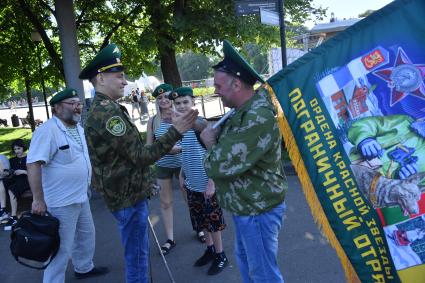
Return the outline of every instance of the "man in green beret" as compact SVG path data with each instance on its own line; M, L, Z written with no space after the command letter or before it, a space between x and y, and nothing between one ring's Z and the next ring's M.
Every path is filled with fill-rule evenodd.
M182 134L191 128L197 116L197 111L191 111L183 115L173 115L172 124L168 131L151 145L147 146L142 140L139 132L133 123L125 107L115 101L124 96L124 88L127 84L121 59L121 52L116 44L110 44L100 51L94 58L81 72L79 78L84 79L89 79L96 91L85 125L90 157L93 166L94 180L94 188L102 194L108 207L116 219L121 235L122 243L124 247L126 266L126 282L148 282L148 261L149 251L148 228L148 212L147 199L151 194L152 180L149 166L172 149L175 143L182 138Z
M281 161L281 137L275 116L275 110L266 97L266 93L255 92L253 87L256 81L265 82L231 45L228 41L224 41L223 47L224 59L213 67L215 71L214 78L215 93L220 97L224 105L234 109L234 114L228 118L220 131L211 127L206 128L200 135L208 149L204 163L207 175L215 181L217 198L221 207L230 211L233 215L236 234L236 248L235 252L243 282L284 282L277 261L278 237L285 209L284 199L287 188L287 183Z
M43 282L64 282L67 265L71 256L74 267L75 275L78 279L101 275L108 272L107 267L94 267L93 258L95 247L95 229L90 208L87 192L91 181L91 164L83 128L78 124L81 119L82 104L75 89L68 88L57 93L50 101L53 117L36 129L32 138L27 159L27 168L28 180L33 194L32 213L43 215L47 210L60 221L59 233L60 237L60 247L56 256L44 271Z

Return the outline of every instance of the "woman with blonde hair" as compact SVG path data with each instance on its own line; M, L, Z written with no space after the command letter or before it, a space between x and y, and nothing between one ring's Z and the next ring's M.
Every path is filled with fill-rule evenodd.
M181 165L181 148L178 142L169 153L156 162L157 183L161 188L159 195L160 195L161 210L167 241L162 245L161 249L164 255L168 254L175 246L173 226L173 199L172 180L174 175L178 179ZM172 124L172 112L173 114L172 102L168 99L168 95L172 92L173 88L170 84L162 84L156 87L152 95L155 99L156 115L150 118L147 125L147 145L151 144L165 133Z

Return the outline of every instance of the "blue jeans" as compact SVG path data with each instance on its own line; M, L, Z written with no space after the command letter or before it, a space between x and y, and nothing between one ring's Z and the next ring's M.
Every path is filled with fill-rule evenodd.
M121 241L124 248L126 269L126 283L147 283L148 281L149 242L148 233L148 205L147 200L143 200L130 207L125 208L112 213L118 222L118 226L121 234Z
M242 278L243 283L283 283L284 281L277 262L278 240L278 235L283 222L283 216L287 206L283 203L269 211L255 216L241 216L233 215L233 219L235 224L236 235L235 244L235 253Z

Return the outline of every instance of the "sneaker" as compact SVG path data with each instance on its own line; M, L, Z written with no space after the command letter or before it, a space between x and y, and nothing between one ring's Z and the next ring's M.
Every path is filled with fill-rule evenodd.
M216 256L215 253L210 250L211 249L206 249L206 250L202 256L199 259L198 258L194 264L194 266L203 266L214 260Z
M9 214L4 210L0 210L0 222L2 223L9 219Z
M106 267L94 267L91 271L84 273L74 272L76 278L79 279L83 279L91 277L100 276L105 274L109 272L109 269Z
M216 255L216 256L213 262L208 271L208 275L215 275L221 272L228 264L228 260L224 253L221 255Z
M4 227L4 231L9 231L13 228L11 227L16 224L18 219L17 218L16 216L11 216L7 222Z

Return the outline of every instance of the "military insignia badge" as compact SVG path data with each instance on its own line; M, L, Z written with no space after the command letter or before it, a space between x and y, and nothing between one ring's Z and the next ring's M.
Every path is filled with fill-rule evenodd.
M111 133L112 135L117 136L122 136L125 134L126 130L126 126L124 121L123 120L120 116L114 116L107 120L106 127L107 131Z
M103 106L107 106L109 103L109 101L107 100L103 100L99 103Z

